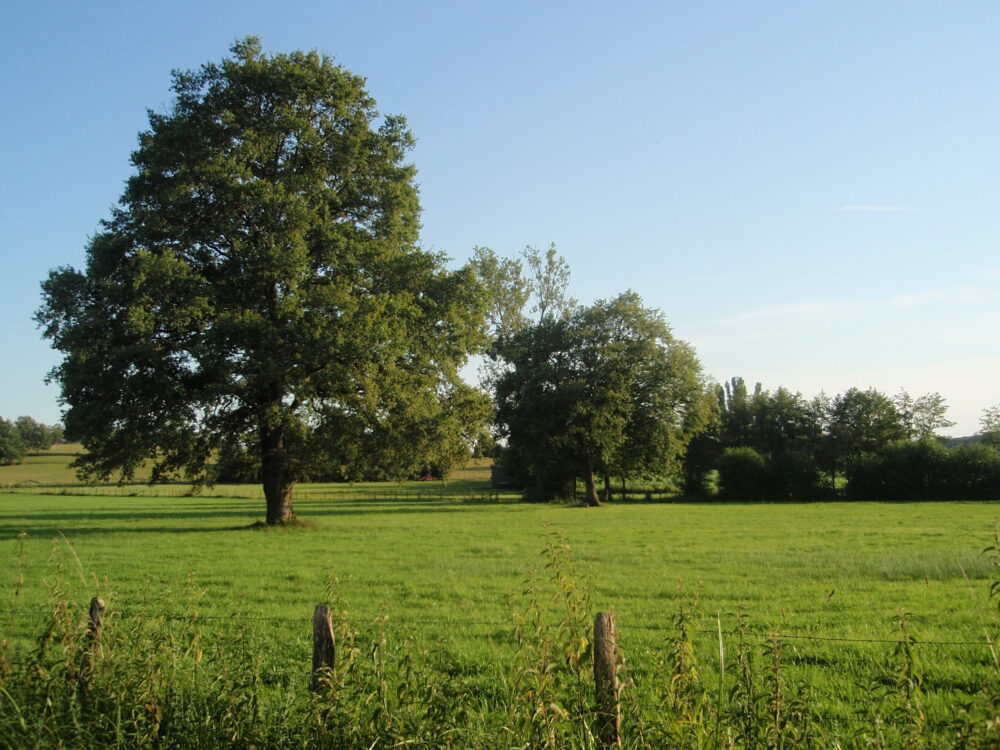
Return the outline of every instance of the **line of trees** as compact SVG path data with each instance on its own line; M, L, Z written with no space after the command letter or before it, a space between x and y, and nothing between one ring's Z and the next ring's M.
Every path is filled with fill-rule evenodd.
M63 434L62 426L49 426L38 422L29 416L22 416L13 421L0 418L0 465L8 465L21 462L29 452L46 450L56 443L62 442Z
M840 497L878 499L939 499L1000 497L1000 454L992 446L1000 431L1000 408L986 410L981 441L953 448L943 446L936 435L951 426L944 398L937 392L914 397L903 389L892 398L874 389L852 388L832 398L823 393L810 400L784 387L769 392L758 383L751 393L739 376L721 385L706 384L693 348L673 336L660 311L646 308L632 291L582 307L568 297L569 267L552 246L544 257L529 246L520 259L500 258L489 248L477 248L473 267L491 293L493 343L484 379L495 400L495 427L501 446L500 461L529 498L573 497L581 480L587 504L600 504L599 480L604 479L604 497L610 499L612 479L658 481L666 486L676 481L688 496L716 496L738 500L808 500Z
M832 398L822 394L810 400L781 387L771 393L758 384L751 395L740 377L715 388L715 413L710 428L693 439L684 464L685 489L692 495L718 494L726 499L781 500L839 497L880 500L911 499L981 499L1000 496L1000 453L996 449L1000 435L1000 415L996 409L985 412L981 440L947 448L936 434L954 424L945 417L947 408L940 394L931 393L915 398L903 390L891 398L877 390L852 388Z

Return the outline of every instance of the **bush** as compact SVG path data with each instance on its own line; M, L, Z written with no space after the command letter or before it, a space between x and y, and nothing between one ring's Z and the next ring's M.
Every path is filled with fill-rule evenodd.
M933 439L919 442L896 442L875 453L854 458L846 467L847 488L846 492L848 499L889 501L894 500L984 500L1000 498L1000 452L984 444L972 442L949 450Z
M947 475L948 486L952 487L958 499L983 500L993 500L1000 499L1000 451L989 445L982 443L970 443L951 449Z
M772 472L768 463L762 455L750 447L726 448L718 460L720 496L728 500L765 500L773 496Z
M769 462L772 478L773 498L783 500L813 500L824 494L820 484L820 472L812 455L802 450L790 449L779 454Z

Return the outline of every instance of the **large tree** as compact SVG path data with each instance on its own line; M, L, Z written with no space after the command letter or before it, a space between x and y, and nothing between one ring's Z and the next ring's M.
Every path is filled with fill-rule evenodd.
M564 318L545 317L511 337L501 352L510 367L499 377L496 387L498 421L516 460L522 461L539 489L556 489L573 475L584 478L588 504L599 504L594 476L670 472L691 436L701 429L708 412L699 365L691 347L673 337L660 311L644 308L640 298L631 292L575 310Z
M89 449L76 464L85 475L131 477L144 461L153 460L153 478L176 473L195 480L211 479L210 463L229 440L246 440L262 477L269 524L292 521L291 490L296 481L323 466L344 466L360 454L395 465L421 463L411 448L458 426L451 408L476 398L456 375L467 354L482 344L484 312L480 288L471 270L447 271L444 257L418 249L419 206L414 167L404 160L414 141L402 116L380 116L363 80L315 52L265 55L255 37L234 45L231 58L174 76L174 101L165 113L152 113L131 160L136 168L116 209L88 245L86 269L57 268L43 284L44 303L37 316L46 336L66 355L51 377L61 385L66 429Z

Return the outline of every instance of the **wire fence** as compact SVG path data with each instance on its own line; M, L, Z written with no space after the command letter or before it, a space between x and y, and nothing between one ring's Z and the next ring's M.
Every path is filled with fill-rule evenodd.
M691 628L690 634L731 638L752 638L762 640L789 640L830 644L897 646L904 642L914 647L950 647L959 648L976 647L988 650L997 649L997 644L987 636L980 640L956 640L920 639L912 636L891 638L872 638L796 633L781 629L745 630ZM440 628L452 632L470 628L483 627L497 630L512 629L517 626L510 620L434 618L401 618L389 615L383 617L374 615L367 617L351 617L350 626L360 630L371 627L408 628ZM113 612L114 616L126 620L153 619L180 622L252 622L297 625L311 624L312 616L255 616L237 612L226 614L199 614L168 612L152 612L127 609ZM665 633L677 632L675 626L627 621L623 629ZM531 626L553 631L567 628L563 622L532 622Z

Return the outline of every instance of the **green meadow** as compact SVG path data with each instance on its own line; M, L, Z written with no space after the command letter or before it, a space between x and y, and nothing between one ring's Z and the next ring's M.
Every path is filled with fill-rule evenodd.
M309 485L298 488L295 504L301 527L262 528L263 502L256 487L215 487L193 496L184 485L74 486L58 449L21 466L0 467L0 569L5 570L1 607L14 660L27 658L52 612L54 598L62 598L81 619L91 595L106 598L110 620L160 621L176 628L193 619L212 637L239 637L254 645L265 690L296 690L308 684L313 606L333 599L338 616L360 644L376 639L428 651L444 671L496 709L510 674L523 670L522 629L565 631L607 609L616 613L626 684L636 722L663 708L663 686L675 685L678 645L688 650L705 701L731 700L739 652L753 656L760 671L780 643L780 680L806 687L825 742L862 746L874 706L883 706L887 727L917 719L898 716L900 675L914 673L928 746L955 747L954 718L998 673L988 639L1000 633L1000 618L989 588L1000 572L989 553L1000 511L997 503L793 503L787 504L621 503L595 508L517 502L513 495L490 495L484 469L460 471L448 481L374 485ZM19 570L24 584L11 586Z

